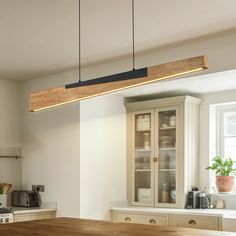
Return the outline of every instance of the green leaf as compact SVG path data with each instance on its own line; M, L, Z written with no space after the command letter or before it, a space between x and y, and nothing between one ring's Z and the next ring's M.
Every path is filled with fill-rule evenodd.
M233 166L235 162L230 157L228 158L223 159L223 158L219 156L215 156L212 160L212 165L207 167L206 166L206 170L211 170L215 171L216 174L222 176L236 175L236 170Z

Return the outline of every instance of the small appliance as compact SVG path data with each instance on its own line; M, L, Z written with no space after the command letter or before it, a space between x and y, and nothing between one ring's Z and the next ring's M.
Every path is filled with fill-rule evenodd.
M0 208L0 224L11 223L13 222L13 210L10 208Z
M199 207L200 209L204 209L209 208L210 204L210 200L206 193L205 192L201 192L199 195Z
M187 197L187 201L186 208L190 209L194 209L199 208L199 197L200 191L189 191Z
M35 191L19 190L21 191L13 191L12 194L12 206L19 207L39 207L40 205L40 200L37 192Z

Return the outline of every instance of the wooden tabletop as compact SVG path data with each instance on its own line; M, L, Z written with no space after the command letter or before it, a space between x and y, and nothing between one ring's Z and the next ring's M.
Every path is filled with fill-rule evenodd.
M131 224L125 223L113 223L102 221L97 221L80 219L68 218L59 218L55 219L51 219L38 221L22 222L10 224L4 224L0 225L0 235L3 236L232 236L236 233L229 233L216 231L202 230L191 229L159 226L149 225Z

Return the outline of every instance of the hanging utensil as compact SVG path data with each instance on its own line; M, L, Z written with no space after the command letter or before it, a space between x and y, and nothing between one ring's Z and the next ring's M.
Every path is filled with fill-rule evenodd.
M12 184L8 184L8 188L6 192L7 195L8 193L12 187Z

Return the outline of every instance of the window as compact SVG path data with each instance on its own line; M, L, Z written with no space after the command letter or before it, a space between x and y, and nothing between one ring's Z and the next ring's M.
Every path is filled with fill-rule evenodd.
M219 154L223 157L227 158L229 157L236 161L236 105L232 106L233 105L229 106L225 105L223 106L219 106L217 109L217 122L218 126L217 129L218 133L217 150Z
M210 105L209 122L209 150L210 164L211 166L211 161L214 156L219 155L225 158L229 157L236 162L236 109L236 102L233 103L215 104ZM211 171L209 173L209 187L215 187L215 173ZM236 193L236 180L235 182L235 186L233 190L234 194ZM236 169L236 163L235 164Z

